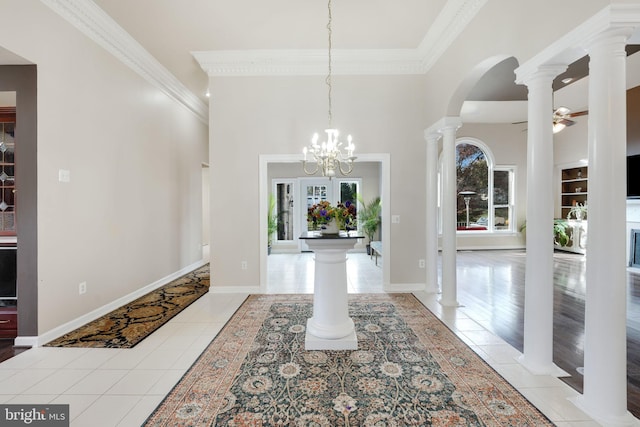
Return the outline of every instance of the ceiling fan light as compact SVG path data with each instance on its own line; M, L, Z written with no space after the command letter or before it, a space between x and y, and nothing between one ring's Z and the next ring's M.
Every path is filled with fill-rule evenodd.
M553 133L555 134L563 130L563 129L567 126L563 123L558 122L553 124Z

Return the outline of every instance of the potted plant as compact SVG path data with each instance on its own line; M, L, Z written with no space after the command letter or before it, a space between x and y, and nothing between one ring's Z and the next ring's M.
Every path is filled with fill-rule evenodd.
M277 231L277 215L275 212L276 200L273 194L269 194L268 218L267 226L268 242L268 254L270 254L272 246L273 238L274 233Z
M366 246L368 255L371 254L370 244L381 223L380 213L381 215L381 201L379 196L375 198L368 203L365 203L363 199L360 195L356 195L361 204L361 208L358 213L361 221L362 230L368 238L369 242Z
M569 235L567 231L569 227L568 223L563 219L554 219L553 230L553 234L554 244L561 246L565 246L569 243L570 239ZM526 220L520 228L520 232L526 232Z
M587 207L586 203L582 204L578 202L575 206L571 207L571 208L567 215L567 220L570 220L571 215L574 215L577 221L582 221L580 220L586 219L587 211Z
M554 219L554 243L560 246L567 246L570 240L570 238L567 232L569 225L565 220L561 219Z
M308 210L307 214L308 230L329 230L325 233L332 234L338 233L341 230L351 230L356 222L356 218L357 213L355 205L348 201L344 203L339 202L336 206L332 206L329 201L322 201L312 206Z

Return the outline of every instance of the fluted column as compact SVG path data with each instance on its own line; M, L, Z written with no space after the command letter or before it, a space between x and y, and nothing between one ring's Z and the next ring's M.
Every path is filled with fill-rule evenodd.
M431 293L436 293L439 291L438 278L438 202L437 178L438 172L438 141L441 135L436 132L425 132L426 145L426 252L426 282L425 291Z
M626 59L625 46L627 38L632 32L627 29L608 30L588 42L589 64L589 87L588 156L589 161L588 198L588 239L586 273L584 376L584 394L574 401L587 413L606 426L619 426L636 425L627 411L626 342L626 160Z
M456 140L456 132L461 124L460 119L456 117L448 117L443 119L439 130L443 137L442 168L443 193L442 198L442 294L439 302L444 306L458 306L457 295L456 254L457 247L456 243L457 201L456 156L455 144Z
M553 79L567 68L565 64L564 65L542 66L525 77L518 76L519 81L524 82L528 88L527 189L526 225L527 229L526 250L524 332L523 354L518 360L533 374L560 376L566 374L553 363L553 225L554 217L553 150L552 111L553 113L552 86Z

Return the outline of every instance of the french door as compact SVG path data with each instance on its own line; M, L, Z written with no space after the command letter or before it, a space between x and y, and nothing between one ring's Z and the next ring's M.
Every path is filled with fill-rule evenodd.
M300 195L299 200L301 200L303 204L303 209L300 209L300 224L302 232L308 231L307 214L309 208L314 205L322 201L328 201L334 204L333 195L333 189L332 182L327 178L300 178ZM303 239L300 239L300 251L310 251L309 247Z

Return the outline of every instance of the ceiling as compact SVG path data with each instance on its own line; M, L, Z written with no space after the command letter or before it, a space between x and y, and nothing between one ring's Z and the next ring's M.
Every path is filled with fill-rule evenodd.
M191 54L195 51L265 49L321 49L328 47L328 5L326 1L310 0L236 0L232 1L210 0L190 0L186 2L173 0L93 0L189 89L200 97L206 92L208 78ZM447 0L351 0L332 2L332 44L335 49L386 49L417 48L445 4Z
M236 0L232 1L210 0L93 0L95 5L134 39L205 106L208 102L206 97L208 77L194 57L193 52L216 51L303 50L324 49L328 47L327 23L329 10L326 1L312 0L273 0L269 2L254 0ZM471 9L469 0L395 0L351 0L332 2L332 48L364 51L368 49L425 49L442 42L434 33L441 35L447 31L444 27L457 25L463 28L464 20L458 15ZM516 84L514 71L519 65L515 58L508 58L485 74L469 95L461 114L463 122L508 123L527 120L527 88ZM573 83L588 74L588 61L586 56L572 64L554 83L554 91L565 85L560 81L568 76L574 77ZM29 62L0 47L0 64L24 64ZM638 51L640 46L631 46L630 53Z

